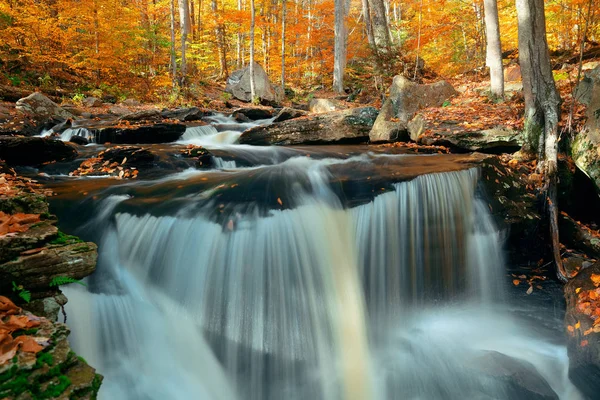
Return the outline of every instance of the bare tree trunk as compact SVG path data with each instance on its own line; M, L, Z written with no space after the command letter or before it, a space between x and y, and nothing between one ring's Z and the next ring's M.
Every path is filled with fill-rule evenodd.
M185 87L187 78L187 36L188 36L190 20L189 15L189 7L188 0L179 0L180 29L181 37L181 50L180 83L181 87Z
M530 150L538 146L538 168L544 173L547 204L554 260L556 264L558 277L562 282L567 282L567 276L561 259L558 226L557 182L558 130L561 100L554 81L551 66L546 36L546 25L544 10L544 0L516 0L519 29L519 58L522 74L525 103L525 115L526 137Z
M255 28L255 5L254 0L251 0L251 15L250 38L250 50L249 48L250 56L250 60L249 69L250 79L251 99L254 103L256 94L255 90L254 73L254 64L255 48L254 44Z
M98 8L96 1L94 1L94 7L93 11L94 15L94 38L95 44L96 66L96 85L99 85L101 76L100 63L99 57L100 51L99 27Z
M171 72L173 84L173 88L175 88L177 84L177 67L176 60L175 37L175 13L174 0L170 0L170 23L171 45Z
M216 0L212 0L211 7L214 15L215 21L215 34L217 43L220 65L220 78L224 79L229 75L228 71L227 60L227 55L225 37L224 27L218 20L217 12L218 14L217 2Z
M502 53L499 24L497 0L484 0L485 25L487 42L486 63L490 70L491 94L500 98L504 96L504 83L502 57Z
M391 39L389 33L390 32L384 0L368 0L371 6L372 27L374 38L374 43L378 50L382 50L384 51L390 48L391 44Z
M334 0L334 9L335 28L334 33L335 37L334 48L334 63L333 86L333 90L339 93L344 93L344 75L346 64L347 25L346 22L346 4L345 0Z
M282 0L282 9L281 32L281 85L282 91L285 91L285 44L286 24L287 4L287 0Z
M363 13L367 35L369 45L373 48L375 48L375 43L372 25L371 20L371 15L369 1L367 0L362 0L362 5Z
M243 63L242 60L242 36L241 32L237 33L236 54L236 65L238 69L242 68ZM243 1L239 0L237 2L237 7L238 11L242 11L242 2Z

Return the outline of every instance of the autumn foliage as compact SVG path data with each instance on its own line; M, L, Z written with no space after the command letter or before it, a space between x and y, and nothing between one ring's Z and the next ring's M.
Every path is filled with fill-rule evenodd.
M0 84L37 86L43 89L60 87L113 96L135 96L161 100L171 94L170 57L170 0L164 0L54 0L50 1L22 0L0 0ZM483 0L389 0L388 5L389 28L395 51L385 73L391 76L403 72L402 61L422 57L431 68L442 74L452 75L483 66L485 62ZM281 38L282 4L277 0L256 0L257 19L255 36L256 60L265 67L273 80L278 80L281 72L281 43L285 41L287 83L292 87L307 89L331 85L333 65L333 0L287 0L286 36ZM222 79L229 72L247 64L250 23L249 1L244 0L189 0L191 23L187 54L191 93L201 93L206 82ZM576 52L581 39L588 0L548 0L546 6L550 48L555 51ZM361 1L350 1L347 78L352 86L370 85L369 77L375 63L367 40ZM503 50L512 50L517 48L516 12L513 0L498 0ZM598 40L600 13L595 3L588 33L589 41ZM179 20L176 9L176 57L180 57ZM220 60L220 54L225 54L226 72Z

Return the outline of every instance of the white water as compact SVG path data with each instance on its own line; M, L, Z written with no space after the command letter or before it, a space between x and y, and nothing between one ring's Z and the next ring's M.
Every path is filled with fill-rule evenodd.
M90 290L67 287L69 322L73 331L74 347L106 376L101 392L102 399L393 399L458 399L481 398L511 399L511 393L500 381L492 379L478 363L493 351L525 362L545 379L562 400L580 398L566 376L568 363L565 348L542 339L513 316L502 301L504 272L499 237L484 203L475 198L476 172L469 171L427 175L395 185L395 190L376 197L372 202L346 211L328 186L327 164L345 162L338 160L312 161L304 158L287 161L280 169L289 180L309 179L310 190L291 185L296 208L268 212L233 212L222 221L212 219L215 204L209 200L201 212L183 209L175 216L135 215L118 211L118 205L128 197L108 197L91 229L101 232L99 269L89 284ZM481 364L493 370L490 360Z

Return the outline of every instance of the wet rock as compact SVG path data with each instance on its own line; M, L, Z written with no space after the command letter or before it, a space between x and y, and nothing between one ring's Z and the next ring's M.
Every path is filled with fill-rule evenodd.
M162 118L167 119L180 120L178 121L184 122L197 121L202 119L206 114L205 112L196 107L187 108L167 109L161 111Z
M30 90L26 90L13 86L0 85L0 98L4 100L4 101L15 102L22 98L29 96L32 92Z
M169 143L177 140L185 133L186 126L182 124L172 123L160 123L156 124L151 124L124 126L116 126L100 127L92 129L95 134L96 139L96 143L135 144Z
M244 114L238 112L234 112L231 116L235 119L235 121L243 123L252 122L252 120Z
M156 109L152 109L148 110L143 110L131 113L126 114L122 116L117 120L121 121L128 121L132 122L147 121L156 121L162 119L161 112Z
M283 107L276 116L273 122L280 122L296 118L302 117L308 115L308 112L301 110L287 107Z
M330 113L328 112L343 110L348 108L344 103L338 100L332 99L326 99L316 98L310 100L308 108L311 113Z
M100 152L97 156L83 161L78 169L69 174L75 176L112 176L120 179L135 178L142 173L152 168L157 160L157 156L147 149L135 146L118 146Z
M408 141L409 138L407 124L397 119L394 111L392 101L386 101L383 105L375 122L372 129L369 134L370 141L373 143L383 142Z
M69 140L69 142L84 146L88 144L89 144L89 140L87 138L80 136L74 135L76 136L72 136Z
M9 109L5 107L1 106L0 107L0 122L4 122L9 120L11 117L11 115Z
M249 129L241 135L239 142L243 144L268 145L270 144L281 145L314 144L347 143L359 143L368 141L369 133L377 116L378 112L374 107L366 107L313 115Z
M534 365L526 361L510 357L495 351L488 351L483 355L474 359L470 365L477 373L486 375L503 385L508 399L554 400L558 400L558 396L544 379L537 371Z
M102 98L102 102L105 103L114 104L118 101L117 100L116 96L108 94L109 95L103 95Z
M56 321L58 318L59 312L61 312L62 308L68 301L66 297L61 292L51 297L47 297L39 299L33 300L26 304L26 309L31 312L38 316L44 317L52 321Z
M24 98L19 99L16 103L17 110L33 116L39 120L43 120L53 118L61 118L63 119L74 118L74 115L59 106L51 100L39 92L36 92Z
M77 151L71 146L59 140L55 140L51 138L31 137L18 137L0 136L0 158L10 165L35 166L49 162L71 160L77 156Z
M258 64L254 62L254 74L255 94L261 103L273 105L283 101L283 95L280 91L280 88L271 83L265 70ZM251 95L250 86L250 77L249 66L235 71L228 77L225 92L229 93L239 100L249 102L253 100Z
M254 107L252 108L241 108L234 111L234 114L240 114L246 116L250 120L259 120L271 118L273 117L274 111L272 108L262 108ZM248 122L246 121L240 121L243 122Z
M586 227L564 213L559 216L559 227L561 243L565 244L568 248L575 249L582 251L586 254L593 257L600 258L600 240L595 233L591 231Z
M488 153L512 153L517 151L522 147L523 143L522 137L520 133L504 127L499 127L477 131L469 131L465 132L460 126L443 124L438 126L432 134L419 137L419 143L427 145L445 146L453 148L458 151L476 151ZM413 132L412 136L416 136L416 132ZM415 125L412 125L414 130Z
M206 149L201 146L189 145L186 149L181 151L183 157L196 159L196 168L207 169L214 168L215 164L214 157L210 151Z
M138 100L127 98L129 99L124 100L123 103L125 106L132 107L140 106L141 104Z
M82 102L82 104L86 107L100 107L103 105L103 101L102 100L95 97L86 97Z
M568 340L567 347L569 358L569 376L572 381L588 399L596 399L600 389L600 326L596 322L600 312L598 300L600 293L597 280L591 278L600 276L600 262L580 271L578 275L567 283L564 290L567 306L565 320L566 331Z

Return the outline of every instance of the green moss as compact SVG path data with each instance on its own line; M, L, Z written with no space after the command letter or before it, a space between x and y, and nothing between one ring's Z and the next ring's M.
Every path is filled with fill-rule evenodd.
M51 385L44 391L40 393L38 398L43 399L54 398L59 396L65 391L67 387L71 385L71 381L68 377L64 375L60 375L58 378L58 383Z
M40 329L36 328L30 328L32 329L20 330L12 334L13 338L15 338L19 336L28 335L35 335L38 331Z
M65 245L77 243L84 243L81 239L76 236L68 235L59 230L55 239L49 242L50 244L57 245Z
M36 363L36 368L40 368L45 364L52 366L54 363L53 355L49 352L45 352L40 354L37 358Z

